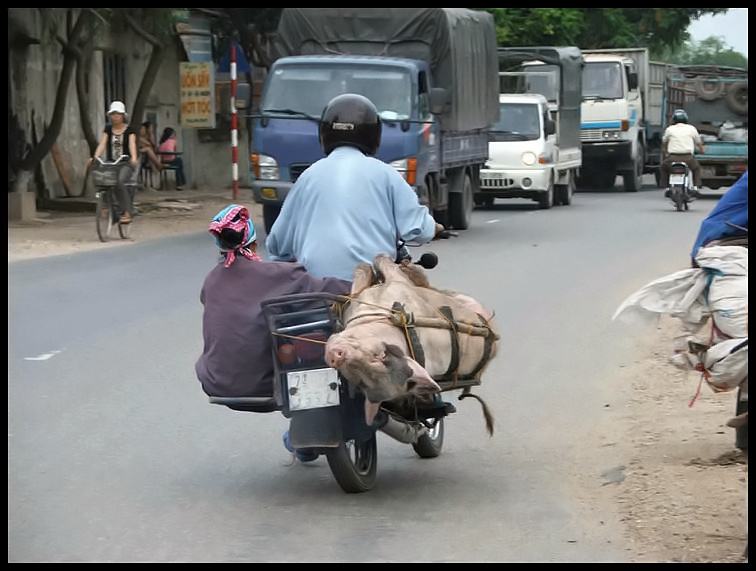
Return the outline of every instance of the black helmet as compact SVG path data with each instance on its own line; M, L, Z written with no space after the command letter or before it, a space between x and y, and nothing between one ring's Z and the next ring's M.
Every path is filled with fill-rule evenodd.
M683 123L688 123L688 116L686 112L682 109L676 109L673 114L672 119L672 124Z
M348 93L333 98L327 105L322 113L319 131L321 145L326 155L330 154L337 146L350 145L356 147L368 155L375 155L380 144L382 127L376 106L364 96Z

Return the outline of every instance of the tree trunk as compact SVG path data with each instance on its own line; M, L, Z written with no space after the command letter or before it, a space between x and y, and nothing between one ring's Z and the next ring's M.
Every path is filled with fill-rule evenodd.
M33 171L29 170L19 170L16 174L12 185L11 192L25 192L28 190L28 186L32 179Z
M82 130L89 149L90 156L92 156L98 144L98 138L94 131L91 119L89 112L90 102L86 84L86 73L91 66L91 61L94 48L94 39L92 36L84 47L77 53L76 82L76 87L80 118Z
M94 131L91 119L89 115L90 101L87 91L86 78L86 74L87 70L91 69L92 56L94 51L94 34L92 34L87 41L84 46L77 51L76 87L80 118L82 130L89 149L89 155L93 156L98 144L98 138ZM85 196L86 192L89 173L89 169L86 169L81 184L80 190L77 196Z
M63 47L64 61L56 94L55 103L52 119L39 144L34 146L30 151L21 161L19 165L20 170L33 172L35 168L49 152L53 144L56 140L61 130L66 109L67 95L71 79L74 73L76 58L73 52L65 46ZM87 12L81 12L68 39L68 44L76 44L88 23L91 21Z
M147 67L142 77L130 120L135 129L141 124L145 107L161 65L166 51L164 45L153 45L153 47Z
M135 126L140 125L146 104L165 53L165 43L145 30L132 15L125 13L124 17L126 21L136 34L152 45L153 49L146 69L143 75L132 112L130 122Z

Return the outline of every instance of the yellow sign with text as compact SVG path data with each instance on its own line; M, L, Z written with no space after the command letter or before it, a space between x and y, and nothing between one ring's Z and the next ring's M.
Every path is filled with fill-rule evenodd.
M182 128L215 128L216 124L215 113L215 97L214 66L213 62L180 62L180 96L181 110L180 115Z

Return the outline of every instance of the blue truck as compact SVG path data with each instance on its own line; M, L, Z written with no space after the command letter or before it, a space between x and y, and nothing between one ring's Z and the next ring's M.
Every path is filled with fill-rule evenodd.
M748 110L748 73L746 69L722 66L704 65L680 65L671 68L669 78L672 84L686 93L682 104L688 115L690 123L697 128L703 139L705 152L694 155L702 167L702 185L714 190L733 185L748 168L748 149L747 132Z
M280 19L275 47L278 57L271 67L264 84L259 113L254 115L250 132L250 155L251 185L255 201L262 204L266 232L271 228L290 189L305 169L324 156L319 143L318 131L320 115L330 99L345 92L363 94L376 105L383 121L383 134L377 157L395 167L415 190L421 203L428 206L438 222L464 230L469 226L476 192L480 189L480 170L488 158L489 129L498 119L497 50L494 23L489 13L457 8L337 8L329 9L285 8Z

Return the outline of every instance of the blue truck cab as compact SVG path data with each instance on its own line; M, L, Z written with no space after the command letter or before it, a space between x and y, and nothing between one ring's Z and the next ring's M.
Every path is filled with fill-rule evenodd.
M280 58L272 66L262 95L261 116L254 119L250 162L251 170L251 185L255 200L263 205L266 232L271 227L288 192L305 169L324 156L319 141L319 118L326 104L336 95L349 92L363 94L376 105L383 122L382 136L377 158L394 166L417 192L421 203L429 204L428 188L422 183L429 172L438 171L440 137L438 124L431 113L428 66L424 61L406 59L364 56L296 56Z
M345 93L358 93L374 102L382 119L382 140L376 156L398 170L416 193L421 204L427 205L438 222L460 229L467 229L480 183L480 170L488 158L489 128L499 119L496 37L493 17L487 13L461 8L285 8L277 29L276 56L264 84L259 115L255 114L250 132L250 166L254 199L262 204L266 230L271 227L287 194L305 169L323 156L318 137L320 115L330 99Z

